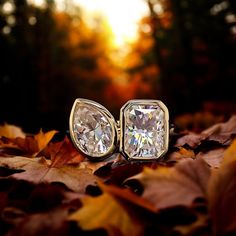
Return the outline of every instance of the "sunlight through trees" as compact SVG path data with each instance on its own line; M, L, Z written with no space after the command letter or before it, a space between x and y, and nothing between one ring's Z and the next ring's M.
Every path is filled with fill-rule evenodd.
M119 47L114 46L114 29L106 16L98 14L88 16L85 10L78 4L72 1L59 1L48 0L35 2L28 0L0 0L0 44L1 56L0 79L2 120L17 120L21 125L33 120L40 126L49 125L53 117L57 117L55 126L62 127L67 125L66 120L72 103L76 97L86 97L97 101L108 107L114 114L118 115L120 106L129 99L136 98L147 98L162 99L173 112L173 115L186 111L199 110L205 101L234 101L235 96L233 91L236 72L235 54L236 50L236 7L233 1L214 0L210 2L194 1L191 5L185 0L148 0L144 1L147 11L146 16L141 16L138 25L137 38L128 42ZM129 26L122 22L122 9L117 9L117 13L114 17L124 29L129 30ZM15 117L14 113L23 114L22 118ZM132 7L127 4L128 9Z

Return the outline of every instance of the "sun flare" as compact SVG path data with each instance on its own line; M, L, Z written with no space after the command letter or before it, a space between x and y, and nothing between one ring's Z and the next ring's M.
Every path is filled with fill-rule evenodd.
M56 5L59 10L65 10L65 8L68 4L73 3L83 8L86 13L88 17L90 17L95 14L99 14L103 16L107 20L110 27L112 31L113 37L113 43L115 47L120 47L126 44L126 43L135 41L137 38L138 27L138 23L143 16L147 15L148 9L147 5L144 0L56 0ZM43 4L44 0L27 0L39 6Z
M148 11L147 6L144 0L121 0L117 1L113 0L73 0L79 4L87 11L93 14L98 13L102 14L107 20L111 28L114 37L113 41L116 46L121 46L128 42L134 41L137 37L138 26L138 22L143 16L147 14Z

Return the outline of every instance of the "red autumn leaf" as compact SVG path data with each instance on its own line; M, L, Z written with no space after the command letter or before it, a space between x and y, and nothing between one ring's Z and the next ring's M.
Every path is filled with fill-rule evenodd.
M76 165L80 164L81 169L82 168L86 168L91 169L93 173L100 168L101 168L111 163L115 163L120 161L120 159L119 155L115 154L109 158L105 159L104 161L96 162L92 162L90 161L83 155L79 152L78 151L72 143L66 136L63 141L54 143L50 143L43 153L47 158L51 159L53 167L54 166L59 167L64 165L65 164Z
M189 206L193 203L195 199L200 198L205 198L208 180L210 175L210 170L206 163L200 158L194 160L190 159L184 160L180 162L173 167L160 167L154 170L153 169L145 168L144 171L137 175L128 179L126 182L128 185L129 181L136 180L140 181L144 188L143 192L142 197L154 204L157 211L161 209L173 207L178 206Z
M24 138L17 138L14 140L13 141L14 144L17 145L18 148L23 151L25 157L26 156L32 156L37 153L38 153L39 149L38 148L38 144L36 140L35 140L33 136L28 136Z
M84 156L79 153L70 140L66 137L65 137L63 141L55 143L51 143L46 151L47 154L51 160L52 164L51 163L52 167L60 167L66 164L78 164L84 160L85 158Z

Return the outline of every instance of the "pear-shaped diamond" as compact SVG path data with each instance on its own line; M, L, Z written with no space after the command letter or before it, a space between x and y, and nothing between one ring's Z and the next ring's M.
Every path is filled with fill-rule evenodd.
M114 119L105 108L98 104L92 101L83 99L77 99L71 117L71 128L72 138L75 143L80 150L85 154L92 157L102 157L110 153L114 145L115 134Z

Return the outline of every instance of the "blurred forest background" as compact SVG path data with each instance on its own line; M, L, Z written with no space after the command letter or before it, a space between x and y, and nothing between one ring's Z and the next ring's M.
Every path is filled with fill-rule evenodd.
M21 126L25 131L34 132L40 128L64 130L68 129L68 120L70 111L75 98L80 97L91 99L99 102L108 108L117 119L120 107L129 99L137 98L160 99L169 107L171 119L192 125L194 119L204 120L204 122L217 122L224 116L228 116L236 111L236 88L236 0L144 0L149 10L148 14L140 19L138 36L137 40L121 48L115 48L112 42L112 32L105 18L95 15L90 24L84 20L83 9L69 1L64 11L58 11L55 6L56 0L45 0L43 6L37 6L25 0L0 0L0 51L1 55L0 70L0 123L5 122Z

